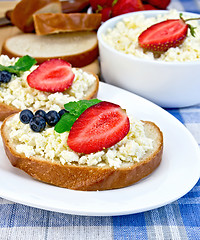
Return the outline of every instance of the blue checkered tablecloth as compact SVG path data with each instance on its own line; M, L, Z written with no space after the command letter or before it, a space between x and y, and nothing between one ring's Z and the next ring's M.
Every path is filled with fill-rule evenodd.
M200 240L200 179L192 190L180 199L172 203L160 208L142 213L123 216L107 217L96 217L78 216L53 212L30 207L19 204L0 198L0 240L60 240L64 239L75 240L106 240L119 239L124 240L145 239L157 240L155 239L164 240L184 240L188 239L195 240ZM200 105L191 107L179 109L165 109L171 114L184 124L192 134L200 145ZM172 0L169 8L175 8L182 11L188 11L200 13L200 0L188 1L190 0Z

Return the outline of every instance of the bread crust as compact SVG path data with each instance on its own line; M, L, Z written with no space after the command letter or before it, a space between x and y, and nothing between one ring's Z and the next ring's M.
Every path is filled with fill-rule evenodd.
M11 17L11 22L21 30L24 32L32 32L34 31L33 14L47 6L51 4L55 4L54 6L54 10L57 12L62 12L62 9L61 4L59 0L21 0L16 6L12 12Z
M0 121L2 121L9 116L15 113L17 113L21 111L22 110L24 109L19 109L11 105L8 105L4 103L0 103ZM96 79L95 84L91 86L92 87L88 90L87 94L84 99L88 100L92 98L94 98L98 95L97 94L99 86L99 79L97 75L88 71L87 72L94 75Z
M145 125L149 125L154 128L159 136L159 144L155 151L147 157L142 161L134 164L128 167L123 167L116 169L112 167L95 167L91 166L69 165L64 165L57 163L48 161L44 159L40 159L33 157L28 158L23 154L18 153L13 149L11 144L6 133L6 119L1 128L1 132L5 151L12 165L24 171L34 178L40 181L58 186L59 187L67 188L76 190L89 191L104 190L120 188L128 186L138 181L152 173L159 165L161 161L163 149L163 136L161 131L154 123L150 122L145 122Z
M34 25L35 27L35 31L37 35L45 35L62 32L83 31L88 31L97 30L99 27L101 23L101 14L95 13L91 14L83 13L70 13L66 14L62 13L43 13L39 14L33 15Z
M82 68L83 71L91 72L97 75L98 76L100 76L100 66L99 61L97 58L95 61L90 64L83 67Z
M42 57L44 56L39 57L32 55L32 57L36 59L37 63L40 64L44 62L45 61L52 59L59 58L64 60L70 62L73 67L77 67L80 68L86 66L90 64L96 59L98 58L99 54L98 46L98 42L96 40L96 43L88 49L79 53L72 54L68 55L62 54L64 55L49 57ZM7 45L7 41L13 37L11 37L7 39L3 42L1 54L6 55L10 58L13 58L22 57L24 54L17 53L12 50L14 49L9 49L9 47ZM25 39L26 38L26 34L24 34ZM17 35L20 36L22 35ZM15 37L17 36L12 36Z
M16 107L9 105L8 105L4 103L0 103L0 121L2 121L6 118L12 114L16 113L21 111L21 110L16 108Z

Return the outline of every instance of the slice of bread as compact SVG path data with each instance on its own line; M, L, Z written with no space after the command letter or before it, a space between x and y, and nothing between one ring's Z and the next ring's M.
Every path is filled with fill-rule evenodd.
M71 13L67 14L61 13L43 13L39 14L33 15L35 30L36 34L39 35L46 35L56 33L65 32L86 31L97 30L99 27L101 23L101 14L96 13L92 14L82 13Z
M65 60L71 63L73 67L82 67L87 65L93 62L98 56L98 44L96 32L88 31L82 31L80 32L76 32L56 34L45 36L37 36L36 34L30 33L13 36L5 40L2 47L2 54L7 55L11 58L14 57L21 57L25 55L29 55L35 58L38 63L39 64L49 59L56 58L60 58Z
M13 76L10 82L8 83L1 84L0 99L0 121L2 121L11 114L16 113L26 108L32 109L33 111L40 108L46 111L49 110L58 110L64 107L64 104L70 101L74 101L84 99L88 100L92 98L96 97L98 91L99 83L99 79L96 74L85 71L81 69L75 68L72 69L75 75L75 77L71 87L63 92L61 93L52 93L44 92L31 88L27 83L26 79L29 73L34 70L38 66L33 66L30 71L26 72L19 77ZM1 56L0 61L5 62L9 65L14 60L9 60L8 56Z
M83 67L80 69L83 69L83 71L91 72L99 76L100 76L100 66L99 61L97 58L95 61L90 64Z
M12 12L11 17L11 22L21 30L24 32L32 32L34 31L33 14L42 13L60 13L62 12L62 8L61 3L59 0L21 0L16 6Z
M161 161L163 149L163 135L159 128L153 122L144 122L144 127L145 135L153 141L153 149L147 151L142 157L139 162L125 163L118 168L110 167L108 164L103 166L92 166L75 163L67 164L62 165L60 161L53 161L44 158L39 154L35 156L26 157L24 153L17 152L17 146L20 142L13 140L10 136L13 127L6 123L16 116L12 115L3 122L1 129L1 133L6 154L12 165L24 171L34 178L43 182L66 188L77 190L91 191L94 190L104 190L120 188L128 186L138 181L152 173L159 165Z

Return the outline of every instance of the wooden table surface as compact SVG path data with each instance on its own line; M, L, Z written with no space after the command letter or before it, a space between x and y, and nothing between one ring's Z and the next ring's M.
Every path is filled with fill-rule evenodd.
M6 38L7 38L14 35L21 33L21 31L17 28L13 26L3 26L5 27L0 27L0 48L1 50L2 45ZM0 1L0 17L4 17L5 16L5 12L8 10L10 10L14 8L17 2L11 1L10 2L6 1Z

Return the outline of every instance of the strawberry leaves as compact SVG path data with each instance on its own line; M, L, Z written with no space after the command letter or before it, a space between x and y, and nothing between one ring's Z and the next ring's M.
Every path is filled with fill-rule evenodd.
M97 99L92 99L90 100L82 100L75 102L70 102L64 105L64 109L65 108L67 112L64 114L56 125L54 129L56 132L61 133L68 131L70 131L71 128L73 124L80 115L88 108L102 101Z
M195 31L196 27L191 26L193 25L187 24L190 30L191 35L194 37L195 37ZM184 14L180 13L180 19L181 19L185 22L193 20L200 20L200 18L191 18L184 20L183 16L182 18L183 15Z

